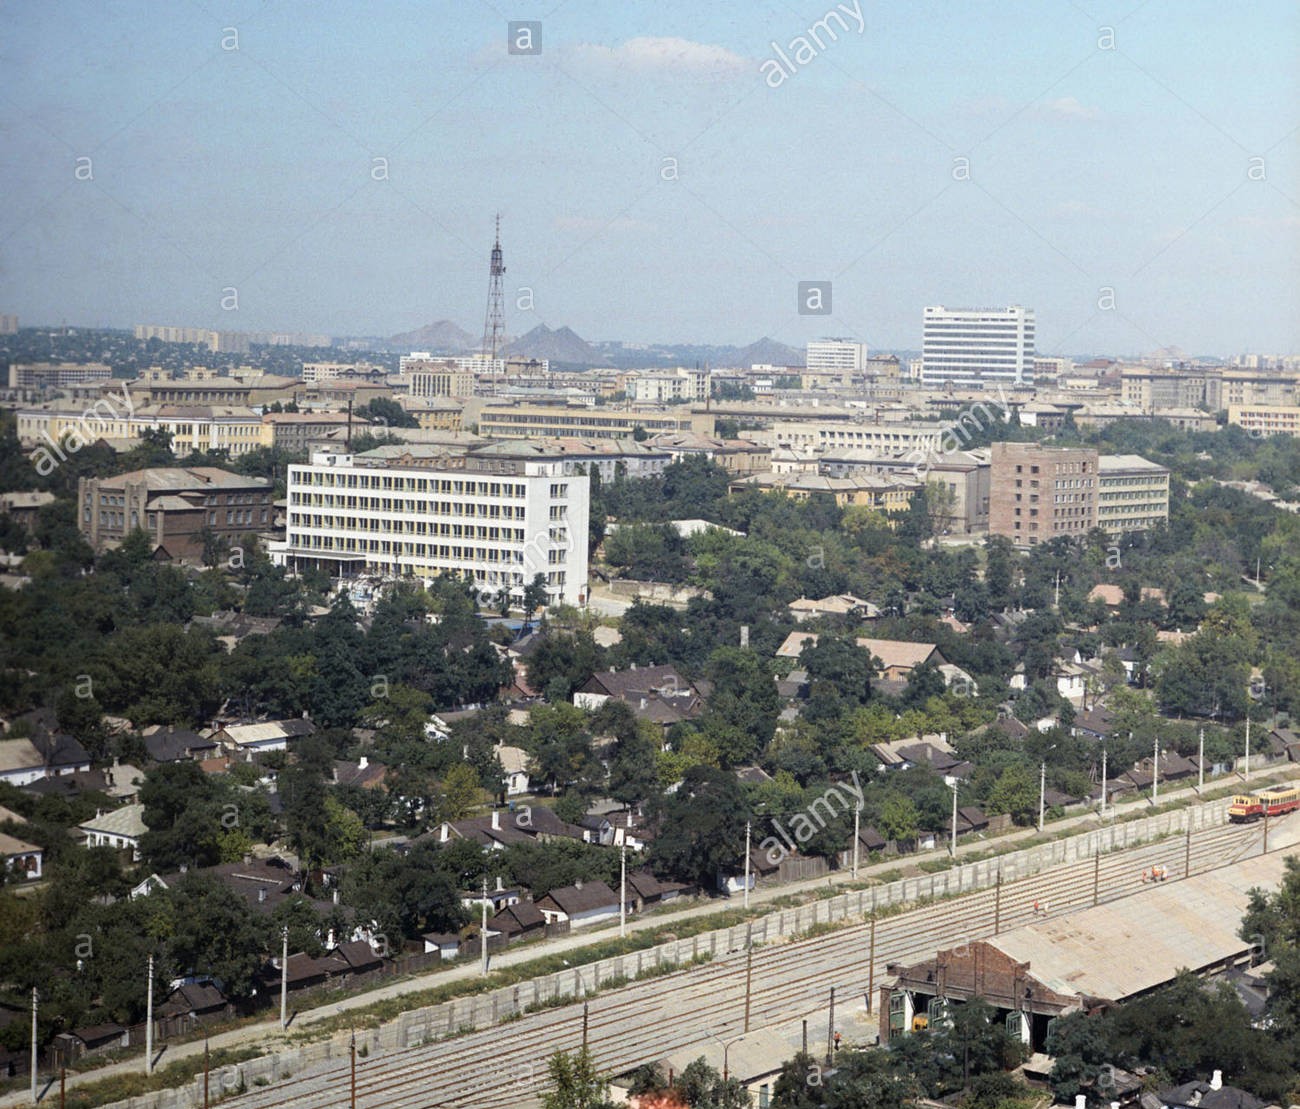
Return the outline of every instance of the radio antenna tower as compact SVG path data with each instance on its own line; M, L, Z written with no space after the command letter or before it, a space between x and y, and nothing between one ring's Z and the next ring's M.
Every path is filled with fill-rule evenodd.
M496 217L496 236L491 254L489 289L482 348L483 357L489 360L488 369L494 376L493 394L497 391L495 383L495 363L505 338L504 325L504 310L503 277L506 272L500 240L500 213Z

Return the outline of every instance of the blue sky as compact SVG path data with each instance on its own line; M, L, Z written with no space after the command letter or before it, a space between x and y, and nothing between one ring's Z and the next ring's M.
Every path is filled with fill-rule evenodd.
M1173 345L1193 354L1300 351L1300 8L1286 0L1237 5L1186 0L961 0L839 4L460 0L456 3L98 3L0 4L0 308L29 323L166 324L387 335L444 317L481 331L494 212L502 211L509 332L567 324L588 340L747 342L766 334L794 344L825 334L854 335L876 347L919 347L922 306L1033 305L1044 353L1136 353ZM832 280L832 317L797 315L797 281ZM541 21L541 54L508 54L507 21ZM237 289L238 311L222 311L223 289ZM516 310L521 288L531 290L532 310ZM772 77L777 47L792 61Z

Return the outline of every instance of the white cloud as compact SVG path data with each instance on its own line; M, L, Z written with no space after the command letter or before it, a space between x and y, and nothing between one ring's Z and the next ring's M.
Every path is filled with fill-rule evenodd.
M722 77L735 75L750 68L751 62L724 47L675 37L658 37L644 36L630 39L614 47L582 42L569 49L571 55L583 63L644 74L656 72Z

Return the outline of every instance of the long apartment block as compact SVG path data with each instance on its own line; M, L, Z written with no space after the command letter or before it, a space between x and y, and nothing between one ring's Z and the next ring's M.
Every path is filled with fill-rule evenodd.
M567 472L563 458L525 459L457 457L437 449L424 452L414 445L396 457L382 449L372 455L315 454L310 463L289 466L286 540L270 547L273 560L292 569L323 568L336 577L369 574L430 576L448 574L471 579L482 595L492 599L505 587L517 601L538 572L544 575L552 603L581 604L586 600L589 478Z

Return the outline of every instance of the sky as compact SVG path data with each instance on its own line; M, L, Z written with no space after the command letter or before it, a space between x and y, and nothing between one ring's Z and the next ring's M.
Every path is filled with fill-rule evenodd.
M882 349L919 348L924 305L1034 307L1041 353L1130 355L1175 347L1191 355L1300 352L1300 5L1284 0L1232 5L1191 0L906 0L888 3L515 0L436 2L22 2L0 4L0 305L27 325L130 326L137 323L386 336L446 317L481 335L495 213L501 212L507 332L568 325L586 340L725 343L848 336ZM799 282L830 282L830 314L800 314ZM541 24L528 53L529 41L511 22Z

